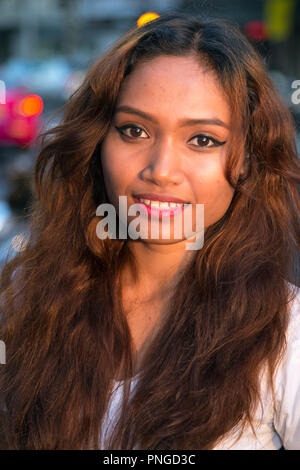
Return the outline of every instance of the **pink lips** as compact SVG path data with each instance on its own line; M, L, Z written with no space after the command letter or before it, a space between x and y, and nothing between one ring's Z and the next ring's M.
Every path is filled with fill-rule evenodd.
M163 202L171 202L180 203L184 204L184 203L188 204L189 202L180 199L174 196L166 194L152 193L137 193L132 196L138 199L146 199Z
M178 207L166 209L155 208L145 204L145 203L134 197L135 202L140 204L144 206L147 210L147 214L154 217L165 217L169 216L171 217L181 212L185 209L185 206Z

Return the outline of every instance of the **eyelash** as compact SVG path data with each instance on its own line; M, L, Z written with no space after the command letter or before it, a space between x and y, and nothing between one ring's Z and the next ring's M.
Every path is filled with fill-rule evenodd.
M227 142L225 141L221 142L205 134L199 134L190 139L192 140L198 137L204 137L210 140L215 144L211 146L200 146L196 145L196 147L201 148L213 148L221 146ZM116 130L118 131L120 135L126 138L135 140L137 138L138 140L138 137L133 137L123 134L123 132L122 131L127 129L130 128L140 129L145 132L144 129L139 126L129 124L119 127L115 126Z

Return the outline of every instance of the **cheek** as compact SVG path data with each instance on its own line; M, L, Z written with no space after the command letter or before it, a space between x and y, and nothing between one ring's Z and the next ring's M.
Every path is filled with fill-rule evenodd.
M231 202L234 192L234 190L228 182L225 177L221 166L210 163L194 174L194 185L197 203L200 203L204 204L204 211L205 227L219 220L226 212Z
M123 153L118 150L117 146L113 145L113 142L109 139L103 141L101 152L101 161L105 185L109 198L114 201L118 201L118 196L125 194L126 188L130 183L133 177L132 170L132 165L128 165L128 158L124 157Z

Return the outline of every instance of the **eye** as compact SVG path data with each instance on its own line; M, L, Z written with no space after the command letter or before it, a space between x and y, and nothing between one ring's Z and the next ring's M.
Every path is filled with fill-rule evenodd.
M147 135L146 131L140 127L132 124L128 124L120 127L115 126L117 130L120 134L121 135L130 139L135 139L140 138L143 132ZM191 141L198 138L201 143L198 145L194 145L195 147L202 148L206 147L207 148L211 148L220 146L226 143L226 141L222 142L215 139L204 134L199 134L191 139ZM133 129L134 133L135 134L129 134ZM146 139L149 137L142 137L142 139ZM125 131L129 131L126 134ZM210 141L212 145L209 145Z
M204 134L199 134L191 139L190 141L194 140L195 139L199 141L200 143L201 144L195 146L198 147L205 147L209 148L221 146L227 142L225 141L222 142L215 139ZM213 143L211 144L213 145L209 145L209 142Z
M132 139L140 137L142 132L146 133L145 132L142 128L134 125L129 124L127 125L126 125L119 127L116 126L117 131L122 135L129 138L133 138ZM130 129L132 129L134 130L134 134L129 135L125 133L126 130L130 130L128 131L131 132Z

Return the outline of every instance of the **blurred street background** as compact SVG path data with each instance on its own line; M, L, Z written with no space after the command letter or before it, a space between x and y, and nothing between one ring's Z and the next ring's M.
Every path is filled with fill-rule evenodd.
M37 136L39 132L57 124L61 118L61 108L72 93L80 84L89 65L106 51L108 46L134 25L143 14L153 11L159 15L166 12L181 11L191 14L231 19L238 24L262 55L271 77L292 113L300 131L300 0L253 0L249 3L242 0L0 0L0 269L10 246L13 254L19 252L26 241L26 216L33 192L32 172L38 152ZM296 144L300 150L300 136Z

